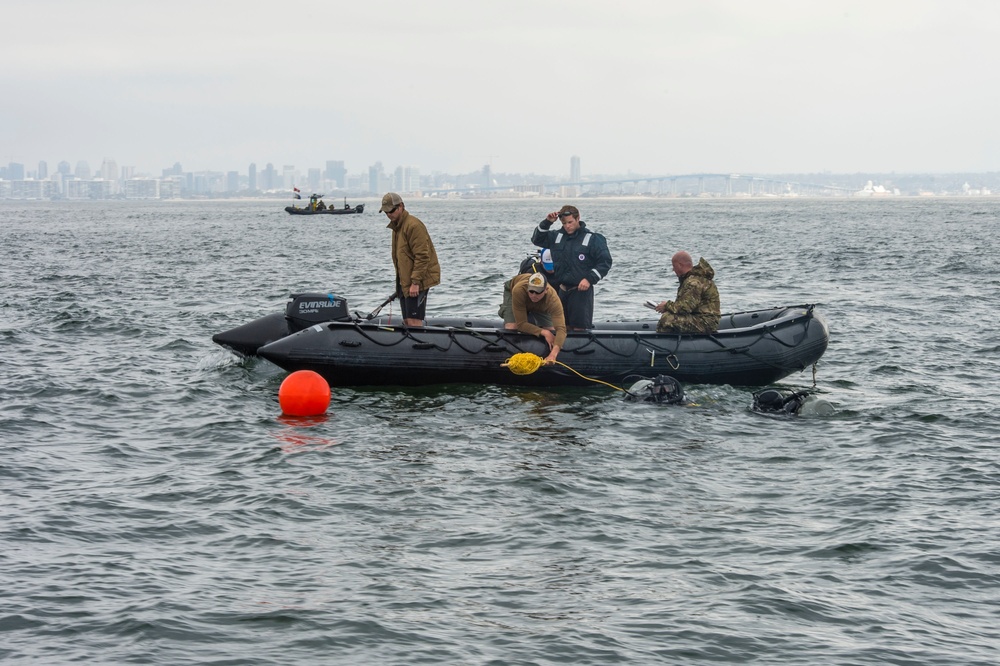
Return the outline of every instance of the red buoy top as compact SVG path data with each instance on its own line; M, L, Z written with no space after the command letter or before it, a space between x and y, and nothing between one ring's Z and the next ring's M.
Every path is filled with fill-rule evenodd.
M331 395L330 387L322 376L312 370L300 370L292 373L283 381L279 389L279 401L283 414L290 416L314 416L324 414L329 406Z

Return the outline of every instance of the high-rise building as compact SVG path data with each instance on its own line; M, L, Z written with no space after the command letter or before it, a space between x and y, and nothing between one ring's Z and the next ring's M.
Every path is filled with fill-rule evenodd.
M91 171L89 165L86 161L81 160L77 162L74 172L74 176L78 179L83 180L91 180Z
M371 194L379 194L383 189L383 184L385 177L382 163L379 161L369 167L368 171L369 175L368 182L368 192Z
M226 178L226 191L229 193L235 193L239 191L239 173L236 171L228 171Z
M173 166L162 170L162 176L164 179L176 176L183 176L184 174L181 164L179 162L175 162Z
M326 163L326 168L324 176L326 179L335 183L336 187L342 189L345 187L346 169L343 161L328 161Z
M64 160L59 162L57 168L57 172L63 176L70 176L72 172L70 163Z
M104 180L117 181L119 177L117 163L113 159L105 157L102 163L100 175Z
M7 180L24 180L25 174L24 165L19 163L9 162L7 169Z
M581 178L581 168L580 157L575 155L571 157L570 164L570 176L569 178L570 182L580 182Z
M255 192L257 189L257 178L256 165L255 163L251 163L248 168L248 188L250 192Z
M37 178L40 180L46 180L48 177L48 167L46 161L42 160L43 161L39 161L38 167Z
M294 165L283 165L281 176L281 182L277 184L278 187L290 189L298 184L298 176Z
M160 189L161 181L156 179L141 178L143 179L128 179L124 180L123 192L126 199L158 199L161 195Z
M406 165L397 167L394 173L391 187L396 191L400 193L411 193L420 191L420 184L419 167L413 166Z
M261 189L268 191L276 188L276 173L272 163L267 163L261 174Z
M104 158L101 168L100 175L102 179L110 182L110 193L115 196L120 192L118 167L116 162L110 158Z
M309 186L312 192L318 192L320 189L321 171L317 168L309 168L307 177Z

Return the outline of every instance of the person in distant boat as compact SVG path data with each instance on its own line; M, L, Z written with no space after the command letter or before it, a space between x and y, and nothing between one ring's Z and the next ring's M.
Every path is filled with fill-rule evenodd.
M323 211L327 209L326 205L322 200L318 200L316 207L316 210L321 211Z
M714 282L714 270L704 258L700 258L699 263L694 266L692 256L687 251L678 251L671 257L672 268L680 283L677 289L676 301L663 301L656 306L655 311L662 313L657 325L657 332L684 333L712 333L718 329L721 313L719 293Z
M387 227L392 231L391 250L396 276L396 292L400 302L405 326L423 326L429 289L440 284L440 267L433 242L423 222L408 212L399 194L391 192L382 197L380 212L385 213L390 221Z
M593 328L594 293L593 286L606 277L612 265L612 258L604 236L589 230L581 219L577 207L566 205L557 212L550 212L533 232L532 241L535 245L550 250L554 265L553 286L558 288L558 293L563 304L567 325L572 331ZM551 225L558 219L563 226L558 230L550 230Z
M511 300L507 309L501 308L501 314L504 318L506 329L515 329L523 333L543 338L549 346L550 352L544 360L545 365L553 364L566 339L567 333L562 304L554 289L549 284L542 272L521 274L509 280Z

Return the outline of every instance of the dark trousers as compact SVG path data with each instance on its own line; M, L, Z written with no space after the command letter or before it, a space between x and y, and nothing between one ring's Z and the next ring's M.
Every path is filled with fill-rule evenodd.
M567 289L564 285L559 288L559 295L563 306L566 325L569 328L581 328L588 329L593 327L594 291L593 286L585 291L581 291L574 286Z
M425 315L427 298L429 290L424 290L419 292L416 297L410 297L404 294L400 291L398 295L403 318L425 320Z

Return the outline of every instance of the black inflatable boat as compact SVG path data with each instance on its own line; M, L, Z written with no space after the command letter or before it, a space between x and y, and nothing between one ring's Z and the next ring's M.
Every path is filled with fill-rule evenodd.
M590 383L560 365L543 367L530 375L517 375L500 365L514 354L527 351L544 357L549 351L541 339L504 328L500 319L429 318L424 327L405 327L399 319L349 313L346 300L331 294L293 294L284 313L275 313L212 337L215 342L246 356L258 355L289 371L308 369L320 373L333 386L384 385L423 385L447 383L482 383L533 386L582 386ZM727 384L742 386L764 386L812 366L825 352L829 339L828 325L811 304L723 314L719 330L711 334L682 334L656 333L656 320L596 323L591 331L570 332L558 359L581 375L611 383L621 383L626 377L667 375L685 383Z

